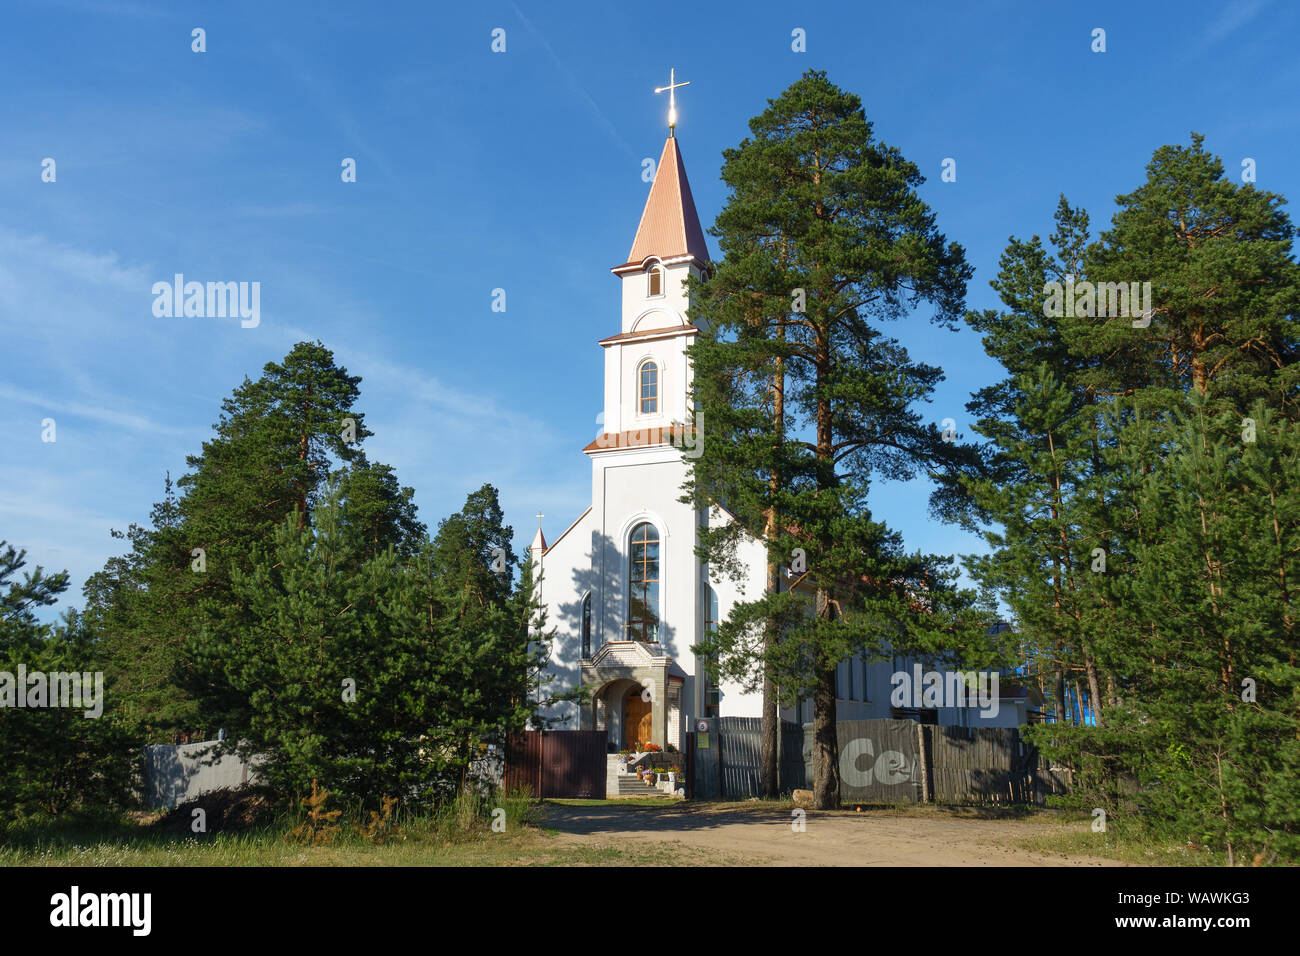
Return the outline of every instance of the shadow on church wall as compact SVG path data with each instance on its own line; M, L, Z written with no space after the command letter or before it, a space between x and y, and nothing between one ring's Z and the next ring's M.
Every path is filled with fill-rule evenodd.
M606 642L627 639L625 624L627 596L624 592L624 564L628 557L614 539L599 531L593 531L585 565L573 571L569 590L572 600L556 604L558 618L547 622L547 627L555 629L551 668L557 687L576 687L581 680L580 661L582 654L582 599L589 591L592 596L592 613L591 656ZM658 615L659 619L658 642L668 655L676 659L680 656L676 631L671 625L664 623L664 590L660 585ZM577 722L566 725L576 729Z

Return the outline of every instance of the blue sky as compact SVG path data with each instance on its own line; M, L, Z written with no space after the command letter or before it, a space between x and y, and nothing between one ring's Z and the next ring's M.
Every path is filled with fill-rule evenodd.
M370 458L394 465L431 528L485 480L497 485L522 549L542 512L552 539L590 503L590 463L579 450L595 433L601 398L601 338L619 330L618 283L607 271L626 257L647 191L640 162L661 151L667 103L650 92L673 68L692 85L679 94L679 140L702 221L709 226L722 205L721 152L747 135L746 121L810 67L861 96L878 138L901 149L928 177L920 192L975 268L968 306L994 307L988 284L1008 236L1048 235L1058 193L1089 209L1096 230L1111 218L1114 196L1138 186L1153 149L1201 131L1233 176L1251 156L1262 188L1300 195L1299 7L1281 0L1167 3L887 3L702 5L151 2L144 0L7 0L0 16L0 389L9 439L0 445L0 537L28 550L31 562L73 572L67 605L80 603L81 582L121 546L107 532L140 520L212 430L222 397L302 339L322 340L362 382ZM915 356L948 372L927 415L965 423L968 394L1000 376L971 332L941 333L918 316L893 328ZM194 280L261 282L261 325L242 329L238 320L154 318L151 286L179 272ZM925 482L875 486L872 504L914 547L946 554L982 549L979 541L929 517ZM340 182L342 158L357 160L357 183ZM943 158L957 159L957 182L939 181ZM192 28L206 30L206 53L191 52ZM43 418L56 419L57 442L41 442ZM491 311L492 289L507 290L506 312ZM491 52L492 29L506 30L506 52ZM41 182L43 158L56 160L57 181ZM1106 53L1090 51L1095 27L1106 30ZM791 51L793 29L806 30L807 52Z

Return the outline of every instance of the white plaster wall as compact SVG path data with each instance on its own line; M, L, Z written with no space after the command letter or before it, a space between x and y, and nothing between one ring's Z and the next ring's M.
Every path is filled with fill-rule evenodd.
M665 265L664 270L663 294L655 297L647 296L647 276L643 270L621 276L621 305L622 325L620 331L624 333L648 329L651 325L643 323L639 329L633 329L638 317L650 308L661 309L672 315L685 315L689 310L689 303L685 292L684 279L696 269L688 263Z
M547 612L546 628L555 632L548 671L554 679L548 691L571 688L580 681L581 631L581 603L588 584L591 564L590 555L592 513L589 511L545 553L541 560L541 601ZM567 717L567 723L556 726L562 729L580 729L577 705L564 704L548 712L549 717ZM599 648L599 640L593 627L592 652ZM593 594L593 610L596 599Z
M748 570L744 577L737 579L726 577L716 580L710 575L708 582L717 595L719 619L724 621L737 603L755 600L761 596L766 585L766 551L761 541L748 533L738 547L738 556ZM721 716L762 717L762 690L747 694L739 683L724 680L720 686L720 712ZM709 525L714 528L735 522L729 514L716 508L710 508L708 516ZM703 621L704 607L702 603L700 620ZM691 673L696 673L693 659ZM708 440L706 431L704 441Z
M659 615L661 623L659 641L679 663L686 660L695 637L694 610L696 606L695 511L691 506L678 501L686 472L679 450L671 446L594 456L596 490L593 512L598 515L596 526L602 547L602 567L598 577L605 586L601 611L602 628L607 640L623 640L627 606L627 540L634 526L644 520L657 527L660 539Z
M604 431L613 434L625 431L666 427L674 422L689 422L688 399L690 384L689 366L685 350L694 336L676 336L669 338L605 345ZM659 400L657 413L641 415L639 373L642 363L648 360L656 362L659 374Z
M682 695L682 720L671 739L680 748L682 732L692 727L699 710L701 672L691 647L701 638L704 622L703 568L694 552L698 514L692 505L678 501L688 468L678 448L662 447L593 454L593 508L584 519L550 549L544 560L543 600L548 610L548 625L558 627L552 669L568 687L578 682L581 595L589 588L592 594L593 652L605 641L626 639L628 537L639 522L648 521L658 529L660 540L660 644L688 676ZM713 583L723 618L737 601L754 599L762 592L764 552L761 543L751 538L741 545L743 557L756 569L741 582L726 580ZM761 716L761 694L746 694L737 683L722 683L721 712L724 716ZM731 520L718 511L716 520Z
M694 507L679 500L688 469L679 447L624 448L592 453L592 510L551 548L542 560L542 596L548 627L556 630L551 666L555 686L574 687L580 679L581 599L588 590L592 593L592 652L606 642L626 639L628 540L632 528L643 519L657 527L660 536L659 643L688 676L682 689L681 716L669 739L680 748L683 732L692 728L701 700L699 668L691 648L701 637L705 615L703 569L694 552L699 516ZM690 370L685 350L694 337L683 336L613 344L605 347L603 431L610 434L692 422L689 406ZM689 325L684 279L696 269L688 263L665 265L664 294L649 298L644 270L621 277L623 333ZM764 555L762 545L752 538L742 548L756 569L745 582L716 582L720 614L724 617L736 601L757 598L764 585ZM725 716L760 716L761 694L745 694L738 684L722 684L721 713ZM659 366L659 410L653 415L639 414L639 367L648 358ZM571 728L578 728L577 707L568 707Z

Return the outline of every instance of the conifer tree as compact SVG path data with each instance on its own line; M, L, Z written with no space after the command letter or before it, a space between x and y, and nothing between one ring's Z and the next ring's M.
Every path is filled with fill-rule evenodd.
M1289 250L1296 231L1282 211L1283 197L1233 183L1194 134L1191 146L1158 148L1140 188L1121 197L1110 229L1090 243L1086 215L1061 199L1051 256L1036 238L1009 243L994 284L1006 309L967 316L1009 377L973 396L989 474L957 482L970 494L960 520L987 529L992 554L968 561L973 574L1011 606L1016 640L1040 675L1055 676L1054 722L1029 734L1051 756L1075 767L1075 799L1106 808L1116 822L1224 850L1231 861L1247 851L1264 859L1296 850L1297 724L1300 696L1294 658L1294 561L1300 524L1294 501L1297 266ZM1083 676L1078 715L1068 712L1063 685L1073 671ZM1150 311L1130 293L1150 282ZM1099 726L1069 727L1089 713ZM1069 308L1049 316L1052 295Z
M131 805L140 749L115 704L115 687L94 678L103 668L100 649L76 612L70 612L58 624L41 623L36 610L54 604L68 585L67 572L48 574L39 566L19 580L17 575L26 565L26 553L0 540L0 696L0 822L37 815L53 816L70 811L97 812L119 810ZM55 684L55 674L76 675L80 699L74 699L72 688L64 698L66 675ZM17 694L24 694L24 703L40 706L18 706Z
M400 487L390 468L367 461L361 445L370 434L357 405L360 379L337 365L331 352L318 343L297 343L281 363L268 363L257 381L246 380L224 401L214 437L203 443L202 453L186 459L191 470L178 481L179 498L167 479L163 501L154 506L149 527L133 525L121 536L132 545L128 554L113 558L85 586L87 626L104 640L110 670L122 696L123 715L139 724L146 739L171 742L173 730L212 737L221 725L197 706L196 692L213 701L212 675L199 674L181 648L200 631L233 631L250 623L237 618L241 604L233 597L233 573L250 571L253 547L271 548L279 526L288 518L304 528L332 474L365 542L355 559L377 556L391 545L406 555L425 531L416 518L411 489Z
M390 658L391 632L381 619L380 608L397 563L391 552L363 561L360 534L344 520L344 507L336 493L319 504L312 525L299 526L295 514L286 515L269 548L255 544L248 572L235 567L231 582L239 626L205 627L186 647L206 685L195 684L205 711L218 718L233 748L253 764L269 786L285 794L305 795L316 778L330 791L377 798L399 780L404 766L400 735L394 739L394 700L401 691L403 659Z
M915 191L922 175L895 150L875 140L858 98L833 86L822 72L809 71L749 123L752 137L724 154L723 178L733 192L715 228L726 257L700 286L693 313L707 325L691 350L706 438L690 487L697 501L734 504L751 533L768 532L769 589L759 608L738 606L705 649L730 657L733 671L778 679L784 694L811 696L814 704L815 802L822 809L838 803L838 749L835 737L835 667L854 651L913 641L937 648L960 605L939 560L904 553L897 536L871 517L865 495L872 476L896 479L974 465L966 451L923 420L912 404L929 396L942 372L917 361L876 326L926 301L935 307L934 321L949 328L960 312L969 270L959 246L947 243ZM807 569L803 582L815 595L810 617L794 622L789 597L773 593L772 564L796 561ZM727 541L735 532L704 536L703 553L710 563L727 566ZM740 621L763 636L748 640Z

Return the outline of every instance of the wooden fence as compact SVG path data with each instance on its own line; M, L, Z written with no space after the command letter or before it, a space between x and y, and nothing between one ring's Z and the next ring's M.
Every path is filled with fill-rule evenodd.
M1070 771L1042 768L1036 749L1020 738L1018 730L1011 728L975 729L971 728L930 726L925 728L931 755L931 797L936 803L1042 803L1047 795L1068 792Z
M922 748L924 737L922 725L910 720L879 719L837 722L836 728L840 759L840 797L842 803L890 803L925 802L927 767ZM805 723L803 752L806 780L815 780L813 757L813 727Z
M1044 803L1046 795L1068 792L1070 772L1042 767L1036 749L1021 739L1017 729L980 729L923 725L910 720L880 719L838 722L836 729L840 755L841 803ZM761 718L717 718L696 722L697 732L688 736L689 795L697 799L745 799L760 793ZM780 791L809 788L814 778L812 724L782 723Z

